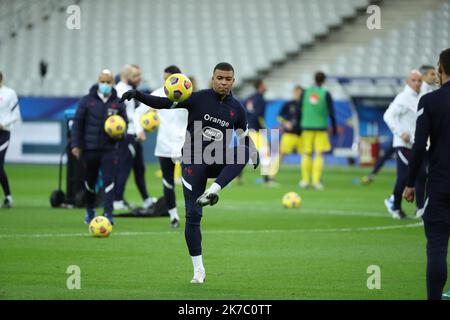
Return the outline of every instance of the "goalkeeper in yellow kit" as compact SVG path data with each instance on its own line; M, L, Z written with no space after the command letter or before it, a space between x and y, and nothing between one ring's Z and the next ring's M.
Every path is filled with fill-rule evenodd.
M300 101L301 111L301 127L303 131L302 136L303 147L301 168L302 172L302 179L300 183L300 188L308 188L312 185L316 190L323 190L323 186L321 182L321 178L324 165L323 153L331 150L331 147L328 134L328 117L331 121L333 135L337 134L336 122L335 118L332 98L329 92L323 86L327 76L322 72L315 73L315 85L305 90Z

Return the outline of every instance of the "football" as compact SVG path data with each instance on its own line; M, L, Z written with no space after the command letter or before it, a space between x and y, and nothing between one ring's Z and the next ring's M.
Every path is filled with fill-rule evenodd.
M110 222L106 217L102 216L98 216L93 219L92 220L89 225L89 232L91 236L96 237L108 237L112 231L112 226Z
M125 133L126 129L126 123L124 119L120 116L118 115L114 115L109 117L108 117L106 121L105 122L104 129L107 135L112 138L114 139L122 137Z
M164 90L166 95L168 99L174 102L181 102L189 98L192 93L192 84L189 78L183 74L177 73L169 76L165 82L164 86Z
M153 131L159 126L160 122L160 120L156 111L152 110L144 114L141 118L141 125L144 130L148 132L152 132Z
M297 193L293 192L288 192L290 193L285 194L282 199L282 203L285 208L299 208L301 203L301 198Z

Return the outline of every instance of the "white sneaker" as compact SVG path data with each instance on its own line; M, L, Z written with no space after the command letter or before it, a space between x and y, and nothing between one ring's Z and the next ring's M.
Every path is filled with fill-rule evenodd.
M324 190L324 186L320 183L316 183L318 184L314 184L313 187L316 191L322 191Z
M193 279L191 281L192 284L200 284L204 283L206 278L206 274L205 269L198 269L200 270L196 270L194 273Z
M414 216L418 219L421 219L425 212L425 208L420 208L422 209L417 209L416 211L416 215Z
M3 205L2 203L1 208L11 208L13 203L13 199L12 196L7 196L4 200Z
M299 187L302 189L306 189L310 187L309 183L305 183L307 182L300 181L299 183Z
M393 207L393 201L392 197L391 197L384 199L384 203L387 209L391 216L395 219L400 219L400 210L394 210Z
M116 210L127 210L130 208L125 204L126 203L122 200L118 201L114 201L113 204L113 209Z
M157 202L157 198L153 197L148 197L150 198L145 199L142 206L144 210L145 209L149 209L153 204Z

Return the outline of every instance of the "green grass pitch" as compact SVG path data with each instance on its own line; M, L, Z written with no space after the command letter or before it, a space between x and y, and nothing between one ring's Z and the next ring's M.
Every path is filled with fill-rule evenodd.
M208 281L202 285L191 285L192 269L184 238L184 218L179 230L170 230L168 218L137 219L133 218L117 218L112 235L105 239L91 238L83 222L84 210L50 209L48 198L50 193L56 186L57 166L7 165L15 201L14 209L0 211L0 299L426 299L425 272L426 263L424 230L417 219L398 221L391 219L385 210L382 200L390 194L395 174L390 168L383 171L372 186L352 185L353 178L362 176L365 170L352 168L328 168L324 175L326 191L298 190L299 167L283 167L278 177L280 188L255 185L256 173L247 168L242 185L233 184L221 192L219 204L205 209L202 226L203 234L203 252ZM302 197L302 208L289 210L281 207L281 198L287 191L297 191ZM81 290L70 290L65 286L69 276L66 272L69 265L78 265L81 271ZM381 289L369 290L367 286L367 268L372 265L380 266L381 273ZM163 193L160 181L155 175L156 166L149 166L146 177L153 196L159 196ZM139 203L139 198L131 177L126 197L132 202ZM184 205L181 186L177 186L177 197L182 218ZM410 205L405 205L406 212L412 217L415 209Z

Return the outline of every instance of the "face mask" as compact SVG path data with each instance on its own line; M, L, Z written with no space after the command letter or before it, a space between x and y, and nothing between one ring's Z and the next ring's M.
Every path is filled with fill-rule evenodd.
M112 86L106 83L100 83L99 86L99 90L103 95L107 95L111 94L112 90Z

